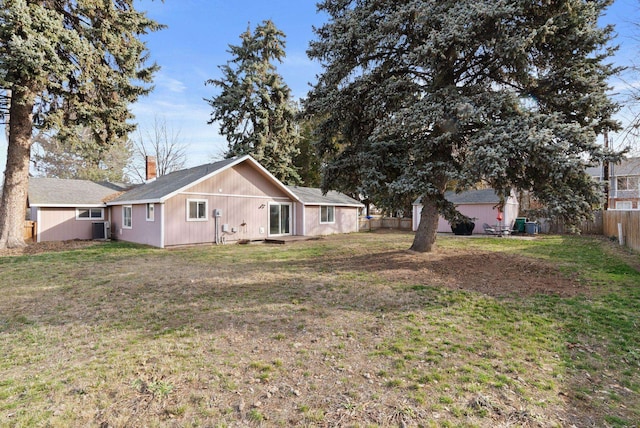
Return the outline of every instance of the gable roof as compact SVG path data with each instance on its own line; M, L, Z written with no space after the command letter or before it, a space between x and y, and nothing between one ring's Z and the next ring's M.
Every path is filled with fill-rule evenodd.
M488 189L469 190L458 193L450 191L445 192L445 199L456 205L465 204L498 204L500 200L494 189ZM412 204L417 205L421 205L421 198L419 198Z
M164 175L152 181L139 186L119 196L108 202L108 205L115 205L149 203L162 203L176 194L232 167L243 162L249 162L293 198L297 200L297 197L284 185L249 155L246 155L242 157L229 159L209 164L202 165Z
M290 191L296 195L300 202L304 205L323 205L363 207L364 205L358 201L342 193L335 191L330 191L325 194L323 194L321 189L315 188L292 186L287 186Z
M67 207L121 205L151 203L162 203L177 194L219 173L243 162L249 162L265 176L294 200L306 205L324 205L358 207L364 207L362 203L342 193L335 191L330 191L323 195L321 189L307 187L287 186L282 183L250 156L246 155L240 158L235 158L198 166L174 172L160 177L150 182L133 187L109 183L100 183L84 180L45 178L31 178L29 182L29 201L31 206L46 206Z
M125 185L102 182L95 182L86 180L48 178L33 177L29 179L28 190L28 195L29 205L33 207L77 207L104 206L105 202L116 193L126 190Z

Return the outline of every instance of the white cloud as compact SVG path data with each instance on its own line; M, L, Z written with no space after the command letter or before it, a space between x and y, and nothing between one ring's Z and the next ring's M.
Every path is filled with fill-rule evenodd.
M174 93L183 93L187 89L187 85L178 79L172 78L161 72L160 72L155 76L154 82L156 86L156 90L165 90Z

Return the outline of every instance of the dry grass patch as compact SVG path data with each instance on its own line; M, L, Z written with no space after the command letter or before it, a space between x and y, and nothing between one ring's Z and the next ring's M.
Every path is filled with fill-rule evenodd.
M540 245L489 241L486 248L464 247L457 241L444 239L437 253L425 255L408 252L409 234L357 234L283 246L256 245L188 248L166 251L121 244L100 245L76 251L0 258L0 275L10 279L0 300L0 349L4 357L0 364L0 424L8 426L404 426L564 426L589 420L602 421L609 413L624 422L637 413L638 398L620 398L620 406L600 407L594 412L575 404L577 389L582 386L569 364L572 350L567 350L567 322L549 307L574 296L599 299L600 292L579 276L558 270L555 263L522 255L522 248L496 251L490 245ZM629 365L628 390L637 388L637 367Z

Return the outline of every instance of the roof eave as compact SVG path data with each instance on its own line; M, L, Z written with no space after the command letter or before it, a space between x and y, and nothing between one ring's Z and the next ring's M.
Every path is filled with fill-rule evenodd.
M108 206L129 205L149 204L150 203L163 203L165 202L160 199L147 199L143 200L139 200L121 201L111 201L106 204Z
M333 202L300 202L305 206L329 206L350 207L363 208L366 206L363 204L352 204Z
M108 205L104 203L80 203L68 204L46 203L30 203L28 207L41 208L99 208L103 208Z

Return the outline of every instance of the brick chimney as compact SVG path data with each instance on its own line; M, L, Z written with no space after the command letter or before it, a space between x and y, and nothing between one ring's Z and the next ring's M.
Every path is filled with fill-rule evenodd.
M146 172L146 181L154 180L156 177L156 157L154 156L146 156L145 160L146 160L145 170Z

